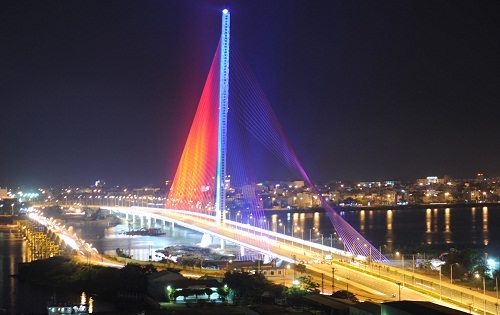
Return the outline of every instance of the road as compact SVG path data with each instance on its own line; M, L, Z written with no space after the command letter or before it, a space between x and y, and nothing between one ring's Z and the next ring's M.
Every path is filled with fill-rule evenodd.
M175 223L189 228L195 226L196 230L207 233L245 247L253 249L272 257L277 257L290 262L304 262L317 283L321 283L321 274L323 274L324 291L327 295L332 292L332 267L335 271L335 290L346 289L372 301L417 300L432 302L471 313L484 314L484 306L486 305L487 314L497 314L495 297L447 283L434 277L418 274L382 263L376 263L370 264L365 261L358 261L351 255L342 251L270 231L233 221L226 220L223 225L218 225L211 216L184 211L149 208L103 207L124 213L140 211L141 215L149 216ZM321 252L327 250L332 252L334 257L332 261L323 263Z
M213 221L213 217L192 214L181 211L167 211L163 209L142 208L132 210L172 222L189 228L195 225L197 230L208 233L232 242L290 262L303 262L307 267L307 273L313 274L315 282L321 283L323 273L324 294L332 294L332 273L336 274L333 283L335 291L342 289L355 293L363 300L371 300L375 302L402 300L414 300L429 301L471 313L483 314L485 304L488 314L497 314L495 297L440 281L430 276L418 275L412 272L380 263L371 264L354 260L351 255L343 255L343 251L337 250L332 251L334 258L326 263L322 259L321 252L324 248L317 244L268 231L228 220L223 225L218 225ZM38 216L36 220L41 220L63 238L67 244L79 252L81 256L89 262L116 267L124 266L114 261L110 261L98 253L96 249L70 232L58 222ZM131 208L104 207L127 213Z

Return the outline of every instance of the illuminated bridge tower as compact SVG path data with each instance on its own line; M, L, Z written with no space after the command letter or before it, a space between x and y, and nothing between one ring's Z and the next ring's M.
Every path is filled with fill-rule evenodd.
M225 189L226 169L227 119L229 91L229 55L230 33L230 14L228 10L224 8L222 16L222 30L220 42L220 68L219 103L218 136L217 168L216 177L216 195L215 206L217 221L218 224L222 224L224 220L225 204Z

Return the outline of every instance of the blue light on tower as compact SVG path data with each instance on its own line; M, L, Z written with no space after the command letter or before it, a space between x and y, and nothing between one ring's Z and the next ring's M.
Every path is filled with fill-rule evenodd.
M220 42L220 72L219 95L219 115L218 138L218 153L217 162L216 185L216 195L215 206L217 221L219 225L224 221L225 199L226 157L227 116L229 89L229 53L230 31L230 15L228 10L224 8L222 18L222 30Z

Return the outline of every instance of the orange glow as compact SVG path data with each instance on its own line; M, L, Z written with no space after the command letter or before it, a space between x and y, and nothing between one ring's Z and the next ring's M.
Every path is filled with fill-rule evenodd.
M217 157L218 107L219 95L219 49L213 60L189 134L167 199L166 208L180 209L208 213L212 210L214 201L215 189L215 180Z

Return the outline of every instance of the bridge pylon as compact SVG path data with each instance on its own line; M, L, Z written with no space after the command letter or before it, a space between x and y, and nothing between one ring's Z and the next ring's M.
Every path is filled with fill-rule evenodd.
M227 115L229 103L229 54L230 32L230 12L225 8L222 12L222 31L220 41L220 71L219 94L219 109L218 132L218 146L217 161L216 186L216 198L215 202L217 222L218 225L222 225L224 222L226 206L225 199L226 162L227 132Z

